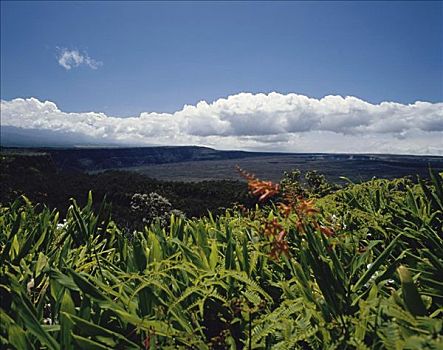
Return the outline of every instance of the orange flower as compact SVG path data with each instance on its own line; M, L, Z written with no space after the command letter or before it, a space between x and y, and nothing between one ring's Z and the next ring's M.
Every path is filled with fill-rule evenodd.
M287 218L292 212L293 208L292 203L287 204L280 202L278 205L280 213L285 217Z
M236 164L236 169L240 174L243 177L249 181L252 181L256 179L255 175L247 172L242 169L237 165Z
M312 215L313 215L319 212L318 210L313 207L314 201L312 200L301 200L298 205L297 204L296 210L299 215L299 216Z
M303 233L303 234L305 233L304 224L301 219L300 221L300 219L295 222L295 223L297 230L299 233Z
M305 199L298 194L292 193L286 193L284 201L278 203L278 210L282 217L295 224L298 232L302 234L306 233L305 228L309 225L329 238L335 234L334 228L324 226L320 224L316 217L319 210L314 207L314 201ZM271 250L270 254L271 258L277 258L284 254L289 256L289 245L286 239L287 233L281 223L275 218L271 221L265 221L263 225L263 231L265 236L270 238ZM261 181L252 174L248 173L237 166L237 169L240 173L248 182L248 187L252 194L259 197L259 201L263 201L281 192L279 184L275 184L270 181ZM297 219L289 218L294 211L297 215Z
M324 234L329 237L333 236L335 233L333 229L328 227L322 226L320 226L320 231Z
M320 224L319 222L315 221L313 224L315 229L328 237L330 237L334 235L335 233L334 229L330 227L326 227L326 226Z
M286 231L281 231L274 241L272 243L272 248L270 254L271 258L275 259L279 257L283 254L284 254L289 257L289 246L287 240L285 239L286 235Z
M259 201L263 201L279 193L280 189L279 184L275 184L270 181L262 181L256 178L255 175L246 172L237 166L237 169L244 178L248 180L248 186L252 194L259 197Z
M255 180L249 182L249 187L252 194L256 196L260 196L258 201L263 201L275 195L279 192L279 186L278 184L274 184L270 181L263 181Z
M264 234L269 237L272 236L277 236L283 229L282 225L278 223L277 219L274 219L270 222L265 222L264 227Z

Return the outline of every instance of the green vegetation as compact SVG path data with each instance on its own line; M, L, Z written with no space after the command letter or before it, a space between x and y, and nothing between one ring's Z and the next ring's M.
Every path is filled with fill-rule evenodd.
M94 193L94 210L99 210L100 204L104 197L111 205L112 219L122 228L127 226L131 228L139 219L139 214L131 210L131 202L133 194L149 194L154 192L167 199L171 204L172 208L182 211L188 217L199 217L207 215L208 211L215 215L223 213L225 209L231 207L236 203L241 203L251 206L253 202L248 194L246 183L238 181L205 181L197 183L169 182L156 180L143 175L132 172L118 171L108 171L96 174L89 174L78 172L63 172L56 167L50 157L43 156L15 157L8 156L0 159L0 203L6 205L21 195L28 197L32 202L45 204L52 209L57 209L63 217L67 213L70 198L76 198L80 206L85 206L87 199L87 195L90 190Z
M339 189L339 186L328 182L323 174L321 174L316 171L307 171L302 180L301 171L297 169L293 169L292 171L283 173L283 177L280 182L283 195L310 197L323 197Z
M253 209L242 207L226 210L222 215L191 219L172 215L167 225L156 222L129 235L111 220L106 203L95 211L91 194L83 209L72 199L63 221L56 211L32 203L24 197L0 208L1 306L0 340L4 347L19 349L171 349L175 348L218 349L442 349L443 275L443 177L434 174L431 181L415 184L405 179L372 181L348 186L330 194L306 192L310 198L321 197L315 201L293 196L276 196L283 187L248 176L250 190L265 201ZM324 191L324 183L316 175L313 188ZM272 196L281 200L272 203Z

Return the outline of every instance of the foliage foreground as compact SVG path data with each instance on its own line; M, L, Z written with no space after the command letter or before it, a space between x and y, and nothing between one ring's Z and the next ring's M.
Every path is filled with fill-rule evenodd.
M0 342L8 349L258 349L442 349L443 275L443 189L441 175L433 175L430 183L413 184L406 180L376 180L347 187L314 201L301 198L274 184L260 181L246 173L252 192L269 204L250 210L238 208L216 218L188 219L172 216L166 227L158 223L134 233L125 232L110 220L105 204L97 214L92 211L92 197L82 209L73 200L64 221L55 211L31 204L25 197L0 209L1 307ZM280 196L280 201L268 202L271 196Z

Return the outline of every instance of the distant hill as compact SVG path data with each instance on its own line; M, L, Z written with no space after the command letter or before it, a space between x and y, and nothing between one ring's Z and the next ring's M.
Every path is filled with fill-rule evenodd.
M34 148L30 149L22 148L3 148L3 152L15 153L20 152L28 152L50 154L58 169L63 170L97 171L111 169L119 169L161 164L181 162L211 160L219 160L236 159L248 157L257 157L270 154L266 153L260 153L240 151L221 151L206 147L192 146L167 146L163 147L146 147L124 148Z
M443 171L443 157L435 156L388 155L372 154L299 154L232 151L222 151L206 147L192 146L171 146L169 147L105 148L2 148L2 155L22 155L21 159L14 160L22 164L47 162L50 167L55 166L57 170L66 172L77 171L93 173L109 170L125 170L141 173L153 178L172 181L236 180L240 179L234 168L237 164L248 171L253 172L261 178L277 181L281 178L283 171L288 171L297 168L303 171L316 170L325 174L330 181L340 182L340 176L346 176L355 181L366 180L374 177L395 178L409 175L427 177L429 166L438 171ZM45 155L38 161L29 159L37 155Z

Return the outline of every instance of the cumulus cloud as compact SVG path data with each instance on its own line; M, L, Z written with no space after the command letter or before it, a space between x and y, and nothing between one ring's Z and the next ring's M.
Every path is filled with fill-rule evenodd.
M96 69L102 65L102 62L96 60L88 56L87 52L81 52L77 50L69 50L65 48L61 48L63 49L59 49L57 56L58 63L67 70L83 65L87 66L92 69Z
M273 92L268 94L239 93L210 103L202 101L194 105L185 105L181 110L171 113L142 112L138 117L124 118L112 117L102 113L67 113L62 111L52 102L29 98L1 102L2 125L27 129L60 132L73 132L108 143L113 142L132 144L184 145L191 144L205 145L223 149L239 149L302 152L342 152L432 154L443 155L443 103L416 102L412 104L403 104L392 102L372 104L355 97L329 96L319 99L296 94L281 94Z

